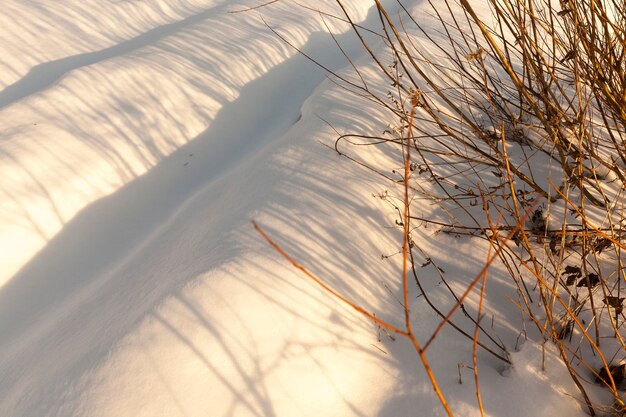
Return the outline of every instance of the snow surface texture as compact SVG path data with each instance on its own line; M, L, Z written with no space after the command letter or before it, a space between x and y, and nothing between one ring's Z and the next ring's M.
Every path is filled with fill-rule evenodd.
M390 121L385 113L326 80L326 74L277 38L263 23L258 12L228 14L260 3L249 0L53 1L5 0L0 10L0 311L0 415L13 417L66 416L371 416L388 417L444 415L410 344L403 340L391 341L364 318L330 298L291 268L253 231L248 221L254 217L289 252L349 298L390 321L399 322L397 263L379 256L397 251L401 237L392 227L394 213L373 195L389 185L320 145L337 137L326 121L340 132L380 132ZM506 369L484 356L480 382L488 416L584 416L579 405L565 394L576 394L554 352L548 351L547 371L540 370L540 349L530 341L512 355L514 367ZM375 72L348 26L282 1L261 10L267 23L332 70L342 71L350 66L328 33L326 23L355 62ZM457 363L471 364L471 348L446 329L428 354L453 410L460 416L477 415L471 372L458 384ZM449 275L479 268L485 257L476 257L476 243L449 238L435 242L430 248ZM417 303L412 312L419 322L418 337L427 337L439 321L427 307ZM349 0L349 12L366 26L378 18L369 0ZM505 316L516 309L503 298L501 305L488 305L490 315ZM337 13L335 1L318 0L315 7ZM364 157L373 162L390 160L373 148ZM502 336L512 347L519 328L511 328ZM492 290L505 292L511 288L504 282L493 285ZM420 1L404 2L419 13Z

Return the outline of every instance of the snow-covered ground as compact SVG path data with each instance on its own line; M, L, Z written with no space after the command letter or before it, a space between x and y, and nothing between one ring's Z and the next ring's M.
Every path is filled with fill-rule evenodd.
M252 0L5 0L0 8L0 360L0 417L68 416L371 416L388 417L445 415L408 340L390 340L380 329L312 284L275 253L249 225L252 218L297 259L356 303L401 326L398 260L392 256L401 245L401 234L394 227L395 213L377 195L391 185L327 148L341 132L380 134L392 120L381 109L351 95L327 79L326 73L280 40L261 20L333 71L348 72L351 67L327 31L331 30L354 62L373 74L375 69L347 25L284 0L247 13L229 13L261 4ZM517 309L504 297L515 289L495 271L488 290L501 295L485 308L512 355L512 368L479 354L481 388L488 416L585 416L575 398L577 393L552 349L548 348L547 369L541 370L541 348L530 341L514 350L521 325L509 320ZM429 350L428 356L456 415L478 415L472 373L458 364L471 365L471 345L447 328ZM486 244L445 235L431 240L423 230L424 247L460 291L486 260ZM428 337L439 321L430 308L417 301L413 309L418 338ZM349 12L365 27L379 19L371 0L348 0ZM372 163L393 167L395 157L371 146L359 156ZM414 0L403 2L426 20L429 6ZM313 7L338 14L335 0L317 0Z

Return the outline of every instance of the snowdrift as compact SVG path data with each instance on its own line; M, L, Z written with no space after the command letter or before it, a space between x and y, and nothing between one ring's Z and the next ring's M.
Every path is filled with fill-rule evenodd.
M175 0L98 2L94 0L38 1L8 0L0 10L0 123L0 207L0 416L30 416L435 416L444 414L409 344L392 340L384 332L301 277L254 232L248 220L255 219L296 258L351 299L389 321L398 320L402 311L397 300L399 267L391 256L401 245L401 235L391 227L395 215L376 195L388 187L379 177L330 151L338 132L380 133L390 121L382 110L327 80L327 73L279 39L265 23L329 69L340 72L351 67L328 31L364 71L376 72L347 24L284 1L244 13L230 13L259 5L256 1ZM568 393L575 393L556 357L541 371L539 348L530 342L512 354L513 368L492 365L487 356L480 375L488 416L524 416L585 415ZM431 349L432 364L456 413L465 417L478 414L470 375L459 385L458 364L471 364L471 351L446 330ZM434 242L430 249L450 276L480 267L487 248L451 238ZM348 10L366 26L379 18L369 0L350 0ZM426 337L438 322L430 309L416 307L413 313L424 326L417 331ZM373 163L393 165L393 157L371 148L362 157ZM503 317L516 309L503 298L501 304L487 307L491 315ZM337 14L335 1L319 0L313 7ZM502 329L504 339L513 345L517 328ZM491 291L512 291L507 282L496 282ZM421 1L405 2L420 13Z

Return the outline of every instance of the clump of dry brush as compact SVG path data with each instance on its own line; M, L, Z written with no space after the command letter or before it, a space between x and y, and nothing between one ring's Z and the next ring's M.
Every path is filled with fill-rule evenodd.
M399 13L392 14L379 0L374 0L379 18L379 28L366 28L383 39L383 50L368 44L365 29L354 23L341 0L336 0L347 19L389 86L384 93L372 90L356 66L360 82L344 82L346 88L388 109L395 119L394 126L378 138L348 134L339 138L335 148L343 154L357 151L348 144L381 144L401 149L404 172L395 180L405 191L398 210L404 235L403 256L406 330L383 326L411 339L429 371L424 353L437 333L485 277L486 269L474 278L463 295L454 295L455 308L443 312L424 297L443 319L430 341L420 345L413 336L408 315L407 276L414 269L414 252L420 250L410 236L419 225L431 222L446 232L488 239L491 250L486 268L497 258L517 287L517 304L527 321L533 323L542 344L554 343L591 416L603 411L626 416L621 391L626 371L626 343L624 336L625 273L621 253L625 247L626 221L624 187L626 183L626 8L625 0L440 0L431 4L432 19L418 21L399 0ZM475 318L475 334L456 328L473 343L474 353L481 347L507 362L506 348L490 335L490 346L477 340L481 321ZM448 221L415 217L414 195L426 197L448 215ZM612 404L597 404L587 392L595 385L603 385L613 398ZM428 374L449 415L453 415L437 386L435 376ZM483 291L476 317L481 317ZM476 376L478 403L483 410Z

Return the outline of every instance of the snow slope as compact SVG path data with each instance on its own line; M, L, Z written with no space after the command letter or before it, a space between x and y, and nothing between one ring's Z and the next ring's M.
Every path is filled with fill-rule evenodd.
M375 416L444 415L408 342L390 340L373 325L328 297L287 265L253 231L248 221L254 218L293 255L350 298L389 320L398 322L398 264L379 255L396 253L400 236L392 227L394 213L374 195L389 186L375 175L338 156L319 143L332 144L338 131L380 132L390 121L388 115L326 80L326 73L278 39L264 24L258 12L228 13L257 5L258 1L171 0L98 2L94 0L40 1L8 0L0 10L0 125L0 196L0 416ZM481 372L487 414L513 416L584 415L577 403L563 394L575 394L556 358L541 372L537 346L530 343L513 356L514 367L506 370L486 356ZM349 70L349 65L329 34L327 25L352 58L364 66L371 64L346 25L284 1L267 6L261 13L268 24L333 71ZM452 332L445 332L432 348L432 363L458 416L477 415L471 376L458 385L457 363L471 363L471 351ZM475 243L450 240L430 247L446 270L459 272L459 283L480 266ZM370 0L349 0L349 11L367 26L378 20ZM424 338L437 323L431 310L418 304L413 311ZM393 156L371 149L364 158L391 165ZM503 302L489 307L492 315L506 314L512 307ZM502 337L512 345L519 328L502 328ZM320 0L314 6L337 13L335 1ZM447 245L455 245L455 256L446 256ZM414 8L427 7L418 1L405 2ZM503 282L494 291L512 291Z

